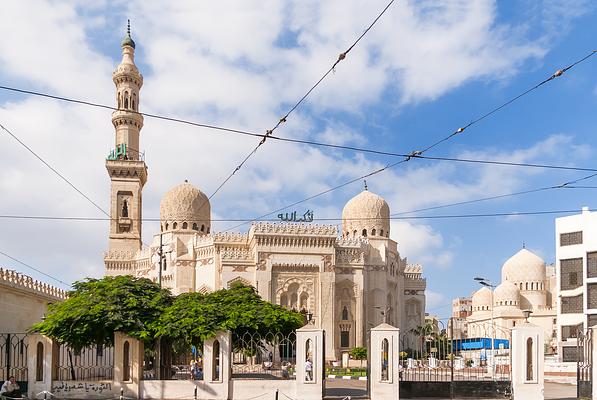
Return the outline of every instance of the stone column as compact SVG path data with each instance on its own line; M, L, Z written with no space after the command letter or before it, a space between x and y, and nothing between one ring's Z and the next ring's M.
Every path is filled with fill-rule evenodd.
M324 365L325 360L324 353L325 349L324 336L324 331L312 325L306 325L296 331L297 335L296 352L296 393L294 393L294 398L299 398L302 400L321 400L323 397L323 383L325 366ZM308 359L312 365L310 374L306 371Z
M512 389L513 399L520 400L544 400L544 330L540 327L527 322L518 325L512 329L511 361L512 367Z
M336 345L336 332L339 330L336 318L337 317L335 295L335 272L320 272L318 315L315 316L315 324L328 333L326 337L325 359L330 360L336 360L339 355L336 350L339 346Z
M229 395L229 385L231 378L232 341L230 332L219 332L215 338L205 340L203 349L204 381L209 388L214 399L228 399ZM216 340L219 344L219 361L215 352L218 351L214 347Z
M370 371L370 400L393 400L399 398L399 329L386 323L382 323L376 327L371 329L370 344L370 353L368 356L371 364Z
M139 398L139 387L140 383L143 378L144 345L142 341L133 338L121 332L115 332L114 337L114 384L116 391L122 389L125 397ZM125 365L125 359L128 359L128 365Z
M355 343L356 347L364 347L363 338L364 337L363 330L365 326L365 321L363 321L363 294L362 296L363 291L359 288L358 292L355 296L355 302L356 306L355 319L356 320L355 327L355 335L356 340Z
M31 334L27 336L28 344L28 358L27 362L28 372L28 394L30 398L34 398L39 393L45 391L51 392L53 380L57 379L57 374L59 351L59 345L49 338L40 334Z

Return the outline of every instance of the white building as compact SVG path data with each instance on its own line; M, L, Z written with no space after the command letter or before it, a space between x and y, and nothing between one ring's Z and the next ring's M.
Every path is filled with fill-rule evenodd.
M493 337L493 331L491 323L492 319L495 329L495 338L509 339L511 328L524 321L523 310L533 311L528 321L542 327L544 331L545 344L549 353L555 345L556 316L555 303L555 286L554 271L552 266L547 266L541 258L527 249L523 248L504 263L501 270L502 276L501 282L493 291L484 286L472 295L472 313L467 319L467 334L469 338Z
M558 353L561 361L576 361L576 339L578 332L597 324L597 212L591 212L584 206L580 214L558 218L556 220L556 268L557 284L560 294L557 304L557 317L558 323L557 336L559 349Z
M342 212L342 226L301 223L255 222L247 233L217 233L212 230L210 201L203 192L187 182L176 186L164 195L160 204L160 229L147 247L142 242L142 190L148 178L147 167L138 150L143 118L138 112L143 78L134 62L135 44L129 34L122 43L122 61L113 74L118 110L113 112L112 119L115 130L115 149L106 160L106 168L111 180L111 218L108 249L104 258L106 275L128 274L156 280L176 294L195 291L207 292L229 287L236 281L254 286L262 298L276 304L312 313L316 326L326 330L326 359L337 359L350 348L366 345L367 331L384 320L407 331L424 323L426 281L422 277L422 266L409 264L398 252L396 242L390 238L390 208L383 198L365 189L347 202ZM163 251L167 252L167 258L162 267L157 266Z

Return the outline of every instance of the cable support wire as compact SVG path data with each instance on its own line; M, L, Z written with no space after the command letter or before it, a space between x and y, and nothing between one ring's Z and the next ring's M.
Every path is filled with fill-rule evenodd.
M67 178L58 171L47 162L30 147L21 140L19 138L3 125L0 122L0 128L3 130L15 140L22 146L32 154L47 167L65 182L73 189L83 197L101 212L109 217L109 213L105 210L79 189Z
M127 112L144 116L144 117L157 119L199 127L213 130L259 138L263 140L270 139L285 142L338 149L364 153L397 157L404 157L408 155L393 152L384 151L384 150L334 144L309 140L304 140L275 136L268 131L264 134L245 130L225 127L168 116L130 110L127 110ZM552 76L529 89L512 99L488 112L482 116L459 128L447 137L429 146L423 150L411 152L411 155L421 154L433 148L459 133L462 133L465 129L498 111L544 84L560 76L571 68L583 62L593 55L597 51L594 50L584 57L576 61L567 67L557 71ZM2 85L0 85L0 89L30 95L48 98L56 100L105 109L113 111L123 110L116 107L89 101L76 99L50 94ZM283 116L280 120L277 125L285 121Z
M41 274L62 284L72 289L72 285L69 284L59 279L40 270L14 257L13 257L6 253L0 250L0 254L26 267Z
M569 186L575 183L597 176L597 173L596 173L571 181L560 184L538 188L517 192L513 192L470 200L451 203L434 206L395 213L391 214L391 216L396 216L414 213L417 212L427 211L450 207L455 206L469 204L491 200L527 194L555 189L572 188L579 188L576 186ZM597 188L597 187L590 187L593 188Z
M340 54L332 65L320 78L287 112L284 116L282 116L272 128L267 130L259 142L243 159L236 167L220 184L216 189L199 208L203 208L207 202L213 198L230 180L258 150L275 131L280 125L286 122L289 117L307 98L321 83L332 71L335 71L336 66L345 59L348 54L356 45L369 31L393 3L396 0L391 0L375 19L347 50Z
M457 214L435 215L401 216L392 215L388 218L380 217L344 218L340 217L320 218L313 219L314 222L367 221L403 220L426 219L443 219L466 218L513 216L552 214L565 214L578 213L580 210L573 209L571 210L558 210L536 211L519 212L515 211L498 213ZM38 220L57 221L101 222L113 220L111 218L95 217L46 216L20 215L0 215L0 219ZM213 222L242 222L241 226L247 224L254 222L259 222L254 219L240 218L220 218L210 220ZM155 222L164 222L168 220L157 218L144 218L142 219L131 219L132 221ZM261 219L260 222L279 222L279 219ZM230 228L223 233L231 230ZM588 211L596 211L592 209ZM193 223L193 220L188 221Z

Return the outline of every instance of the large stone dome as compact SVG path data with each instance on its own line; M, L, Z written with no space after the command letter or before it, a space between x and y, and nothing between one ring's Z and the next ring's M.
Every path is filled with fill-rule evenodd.
M483 287L473 294L472 299L472 307L473 311L486 311L491 309L491 301L492 295L491 290L486 287Z
M205 194L186 181L184 183L173 188L164 195L160 204L160 216L162 231L188 229L206 233L210 233L211 215L211 211L209 199Z
M367 190L364 190L347 202L342 213L343 236L349 236L388 237L390 233L390 210L386 201L380 196Z
M494 303L496 307L505 306L510 306L519 307L519 300L520 292L517 286L513 283L509 281L505 281L495 288L494 295Z
M525 283L533 283L532 287L534 288L536 283L545 283L546 275L545 261L527 249L523 248L504 263L502 269L502 282L509 281L517 285L524 284L523 290L528 290Z

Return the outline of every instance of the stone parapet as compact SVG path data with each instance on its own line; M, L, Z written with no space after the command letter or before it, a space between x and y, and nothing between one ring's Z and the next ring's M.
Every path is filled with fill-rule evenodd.
M63 290L42 282L35 280L28 276L12 270L0 268L0 286L8 286L14 288L23 290L53 300L62 300L66 299L68 295L67 291Z

